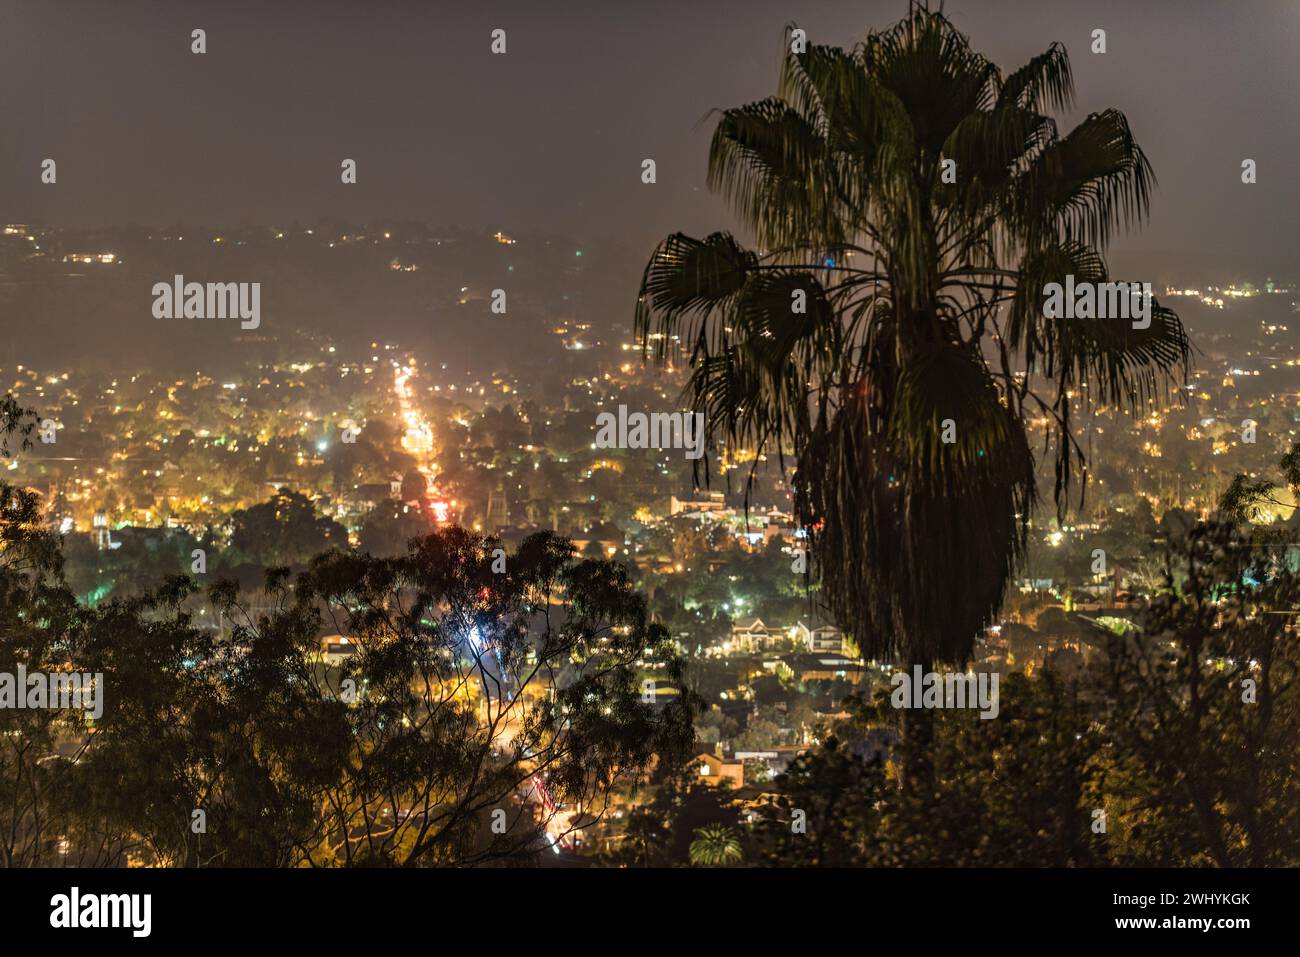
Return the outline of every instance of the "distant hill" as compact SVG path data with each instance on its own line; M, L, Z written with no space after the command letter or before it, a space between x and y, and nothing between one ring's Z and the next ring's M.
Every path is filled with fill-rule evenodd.
M433 350L440 360L484 371L506 362L564 360L563 340L553 332L557 322L589 324L588 344L609 340L618 326L629 328L645 252L583 246L562 237L521 236L506 244L491 233L403 224L360 227L335 222L316 227L263 228L231 232L175 226L162 231L144 228L31 230L38 240L7 234L0 245L0 365L25 361L33 364L102 362L186 371L200 364L208 372L241 365L252 352L294 354L300 341L324 338L348 344L390 339L405 346ZM152 285L180 273L190 282L261 282L261 328L245 333L235 320L159 320L152 317ZM507 291L507 314L495 316L488 307L493 288ZM113 264L67 262L66 256L112 253Z

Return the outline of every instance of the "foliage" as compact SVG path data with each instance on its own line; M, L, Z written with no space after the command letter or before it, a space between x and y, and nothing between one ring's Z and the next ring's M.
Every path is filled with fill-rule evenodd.
M1268 506L1290 511L1294 509L1294 502L1285 502L1275 497L1282 488L1287 489L1296 500L1300 500L1300 442L1296 442L1280 461L1281 483L1264 479L1252 480L1250 476L1240 473L1234 476L1230 486L1221 496L1218 504L1219 510L1226 521L1242 524L1259 521Z
M1022 555L1036 488L1027 422L1042 415L1051 423L1058 509L1085 460L1071 421L1072 400L1139 411L1163 395L1189 362L1189 344L1176 314L1156 303L1145 331L1115 317L1077 322L1043 315L1043 287L1072 274L1079 283L1109 281L1101 253L1113 232L1144 217L1154 176L1123 115L1114 109L1090 114L1072 131L1061 134L1051 113L1068 107L1073 92L1068 58L1059 43L1008 75L978 53L942 14L916 4L905 19L850 50L813 45L785 57L778 96L721 111L710 148L709 183L727 199L763 252L752 251L722 231L700 239L674 233L655 249L642 279L636 324L648 352L662 365L674 361L668 345L679 341L691 350L687 398L729 453L792 455L798 517L812 532L819 574L835 617L868 657L963 661L999 607L1010 572ZM955 442L943 442L941 424L955 423Z
M231 548L246 561L266 567L304 564L313 556L329 547L347 548L347 532L337 522L317 514L313 503L303 493L283 488L266 502L234 513L231 518Z
M669 681L680 677L680 665L620 565L576 560L569 542L545 532L524 540L504 575L493 573L489 541L454 528L420 538L404 556L386 559L331 550L318 556L293 580L283 568L269 572L258 612L233 582L221 581L200 597L192 580L179 576L137 596L81 607L62 580L57 541L43 529L35 496L0 485L0 670L73 670L103 674L104 712L89 732L79 712L5 709L0 789L6 816L0 850L8 864L124 864L127 859L172 866L264 866L461 865L524 860L568 834L577 810L599 817L611 790L658 759L679 763L690 747L695 699L688 693L663 706L640 702L640 663L654 661ZM321 656L324 635L344 636L356 652L336 663ZM198 627L195 602L220 609L222 628ZM205 828L192 830L194 811L203 811Z
M706 867L721 867L737 865L743 861L743 852L738 835L735 830L725 825L711 824L697 829L690 847L690 860L692 865Z

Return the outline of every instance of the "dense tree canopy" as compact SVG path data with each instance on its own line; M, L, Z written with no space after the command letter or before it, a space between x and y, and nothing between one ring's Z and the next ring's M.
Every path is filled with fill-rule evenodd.
M657 761L678 762L690 747L693 697L681 694L669 704L645 704L641 697L644 666L671 681L680 677L680 665L618 564L576 560L569 542L545 532L527 539L498 574L489 542L455 528L427 535L402 556L383 559L338 550L320 554L294 579L282 568L270 572L256 612L234 582L220 581L201 596L191 579L179 576L137 596L81 606L63 581L57 538L44 529L38 497L0 483L0 671L75 671L102 675L103 714L89 724L80 710L1 710L0 792L4 813L0 853L10 865L148 863L185 866L448 865L523 859L568 836L579 814L600 817L610 789ZM216 606L221 628L199 627L195 604Z

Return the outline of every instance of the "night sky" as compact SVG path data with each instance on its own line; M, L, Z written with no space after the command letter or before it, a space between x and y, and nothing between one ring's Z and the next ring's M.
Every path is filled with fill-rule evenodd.
M526 2L136 2L0 0L0 218L9 223L247 225L336 216L356 221L405 218L476 227L487 223L648 245L674 229L702 233L731 222L704 184L710 110L774 94L785 23L795 20L813 41L847 45L905 15L904 0L657 2L530 0ZM1075 116L1114 105L1127 114L1159 177L1150 224L1123 247L1241 256L1295 256L1300 128L1297 112L1300 5L1290 0L1099 2L952 0L945 10L980 50L1008 71L1059 39L1072 55L1077 94ZM359 161L358 186L341 185L338 166L345 156ZM640 161L649 156L658 162L658 184L640 184ZM58 160L58 185L39 184L40 161ZM490 55L490 30L507 29L508 54ZM1240 184L1240 162L1257 159L1259 184ZM190 54L190 30L207 30L208 54ZM1089 52L1090 31L1107 29L1108 53Z

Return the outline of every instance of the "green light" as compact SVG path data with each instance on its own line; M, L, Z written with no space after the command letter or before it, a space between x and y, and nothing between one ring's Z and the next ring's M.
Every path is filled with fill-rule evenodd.
M102 584L88 592L82 603L92 606L96 605L110 593L114 584L110 581Z

